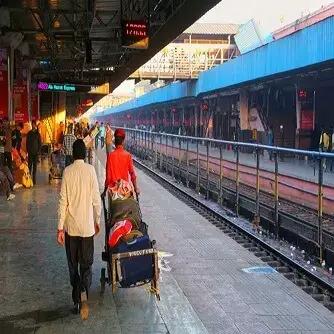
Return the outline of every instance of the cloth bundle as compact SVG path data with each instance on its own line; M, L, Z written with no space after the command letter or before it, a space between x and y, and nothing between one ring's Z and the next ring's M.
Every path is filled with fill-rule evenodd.
M24 158L24 154L25 155L23 151L19 152L15 149L12 149L12 156L14 164L14 171L13 175L16 183L21 184L26 188L30 188L33 186L33 182L30 173L27 162Z
M117 181L113 187L109 187L108 191L112 201L119 199L122 200L127 199L132 197L135 198L135 193L134 188L131 182L129 182L121 179Z

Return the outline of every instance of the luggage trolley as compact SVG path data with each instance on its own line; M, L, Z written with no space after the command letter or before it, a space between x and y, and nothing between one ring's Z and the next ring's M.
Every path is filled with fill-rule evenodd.
M49 174L49 183L51 183L53 179L54 180L58 180L62 179L63 172L65 168L65 163L66 157L64 151L61 149L57 149L59 150L55 150L51 153L50 158L51 166Z
M107 263L107 278L105 268L101 268L101 291L103 294L106 282L112 286L112 292L115 293L118 286L122 288L131 288L140 286L151 283L151 293L155 295L158 300L160 300L159 283L159 274L158 251L155 247L155 240L151 241L147 233L147 226L141 219L141 228L142 236L129 243L122 241L119 245L114 248L110 248L108 241L110 229L112 228L110 210L109 204L109 213L106 206L106 196L101 196L102 200L105 220L105 246L102 255L102 260Z

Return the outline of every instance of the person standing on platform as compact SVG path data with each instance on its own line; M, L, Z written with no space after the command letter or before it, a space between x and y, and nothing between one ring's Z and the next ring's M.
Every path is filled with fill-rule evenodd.
M91 130L96 129L97 129L98 132L97 133L95 137L95 150L99 149L98 148L98 146L100 135L100 129L99 124L100 123L96 122L94 128Z
M334 127L332 126L331 126L329 134L330 138L329 152L334 154ZM334 160L332 157L331 160L331 164L330 169L331 173L333 170Z
M12 147L12 133L8 119L9 118L5 118L3 123L2 126L2 133L4 148L3 147L4 153L4 163L9 169L11 173L13 172L12 159L12 153L11 155Z
M322 152L327 152L329 147L330 141L330 139L328 135L324 129L322 127L319 143L319 151Z
M113 187L118 180L131 181L134 187L135 192L139 195L140 192L138 187L137 182L136 174L134 169L132 157L130 153L125 150L123 146L125 138L125 133L124 129L116 129L115 134L115 150L107 155L106 172L106 176L104 194L105 196L108 187Z
M105 138L106 132L105 127L103 123L101 123L100 130L99 134L100 134L101 148L102 150L105 144Z
M6 196L8 201L12 200L15 198L14 191L18 186L14 181L12 174L7 165L5 165L5 158L4 153L0 153L0 190L4 192Z
M269 127L267 139L268 139L268 146L273 146L274 144L274 136L273 127L270 125ZM273 151L271 150L269 150L269 157L270 161L272 161Z
M23 125L22 123L18 123L17 125L16 123L16 127L12 132L12 147L17 150L19 154L20 154L22 139L21 130L23 129Z
M76 138L73 133L70 126L69 125L67 133L64 136L64 140L63 144L65 152L65 165L66 167L72 163L73 161L73 155L72 148Z
M324 129L323 127L322 129L319 142L319 151L322 152L328 152L330 142L330 138L329 136ZM326 160L324 157L323 162L323 167L325 171L326 169Z
M80 313L82 319L86 320L89 314L88 297L92 279L92 267L94 255L94 235L98 235L100 228L101 202L97 176L94 167L84 162L86 155L86 147L83 139L77 139L73 145L73 153L74 163L65 168L62 181L59 204L58 215L59 219L58 223L57 242L61 245L65 245L71 284L72 286L72 297L74 304L74 313Z
M105 141L106 147L106 152L107 154L111 152L113 148L114 137L114 133L112 129L110 124L108 123L107 123L105 128L106 132L106 138L105 136L106 143Z
M26 143L28 156L28 165L30 172L31 175L33 179L33 184L36 184L36 173L38 158L38 154L40 153L41 145L41 138L39 132L37 128L36 121L32 121L32 130L29 131L27 135L27 139Z

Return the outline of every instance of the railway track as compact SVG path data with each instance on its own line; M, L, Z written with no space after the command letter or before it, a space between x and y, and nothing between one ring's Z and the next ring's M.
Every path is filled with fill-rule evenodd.
M261 220L268 223L266 227L274 233L278 230L282 232L282 236L303 249L307 249L309 253L317 254L319 250L318 239L318 218L317 211L310 208L283 198L279 198L278 220L279 228L275 219L275 200L274 195L260 190L259 198L260 202L260 212ZM148 161L153 165L160 166L163 170L184 183L187 183L187 173L190 187L195 188L197 182L197 165L191 163L188 168L186 163L175 158L168 157L166 168L166 156L162 154L162 162L160 165L160 155L155 156L153 151L145 150L141 147L130 147L130 149L142 159ZM329 266L334 266L334 216L323 215L323 247L325 250L325 259ZM211 169L209 175L209 182L207 182L206 168L200 167L200 191L208 194L211 199L218 201L219 197L219 175ZM240 208L249 216L253 216L255 212L256 192L254 187L240 182L239 187ZM224 202L225 205L234 206L236 201L236 181L224 176L222 187Z
M334 313L334 281L331 275L327 277L315 270L307 268L301 261L290 257L285 252L274 246L271 243L238 224L234 220L224 217L221 213L209 206L203 201L190 192L188 188L175 184L173 180L158 173L142 162L136 159L135 162L138 168L139 168L187 205L192 208L223 232L247 249L264 262L298 286L307 293Z

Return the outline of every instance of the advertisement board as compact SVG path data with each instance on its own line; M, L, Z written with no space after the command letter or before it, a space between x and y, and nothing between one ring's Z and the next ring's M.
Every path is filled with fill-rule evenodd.
M16 80L14 81L13 92L13 101L14 121L17 122L22 122L24 123L29 121L28 110L28 101L27 82L24 78L20 80Z
M6 117L8 117L8 81L7 60L7 50L5 49L1 49L0 47L0 96L1 94L0 103L0 119L2 119Z

